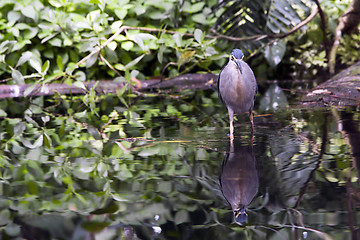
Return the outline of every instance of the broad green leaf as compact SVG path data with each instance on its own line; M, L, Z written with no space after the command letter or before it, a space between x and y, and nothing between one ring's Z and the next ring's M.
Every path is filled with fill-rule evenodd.
M190 4L192 3L185 1L182 10L189 13L195 13L200 11L204 8L205 2L199 2L194 4Z
M41 74L42 73L42 69L41 64L37 59L33 58L32 57L29 61L30 66L34 68L37 72Z
M24 82L24 78L20 71L19 71L15 69L13 69L12 71L12 75L11 73L13 79L16 84L23 84Z
M77 71L75 74L75 78L76 80L84 82L86 79L86 74L82 71Z
M70 75L72 75L73 72L76 68L77 70L77 65L74 63L70 62L67 66L65 72Z
M83 82L81 81L76 81L72 84L75 86L82 89L86 90L86 88Z
M55 38L53 38L48 41L50 45L57 47L61 47L62 45L62 41L57 37Z
M117 47L117 43L114 41L113 41L109 43L106 47L112 50L112 51L116 51L115 50Z
M97 54L93 54L91 57L86 60L86 68L89 68L95 64L97 60L98 56Z
M32 52L28 51L27 51L23 53L22 54L18 61L16 65L16 67L20 66L29 60L32 56Z
M7 53L11 51L14 46L17 42L18 41L12 41L7 40L3 41L0 45L0 54L5 53L3 52L7 52Z
M90 0L89 3L97 4L101 4L101 1L99 0Z
M27 29L23 31L24 40L25 39L31 39L35 37L38 33L38 28L32 27L34 28Z
M198 13L200 14L196 14L192 16L192 19L194 22L202 24L205 23L207 19L206 20L206 16L202 13Z
M203 34L202 30L198 29L195 29L194 33L194 37L197 42L201 44L202 40Z
M36 85L38 84L34 83L30 85L29 85L24 92L24 96L27 97L31 92L32 94L32 91L38 86Z
M81 226L82 228L91 233L94 233L99 232L109 226L112 223L108 222L92 221L86 221L88 222L84 222ZM85 199L84 200L86 203Z
M189 221L189 216L187 211L185 210L181 210L179 211L175 214L175 218L174 221L176 225L183 223L185 223Z
M157 56L159 63L162 63L163 59L163 55L164 51L166 48L166 46L165 45L161 45L159 48L157 55Z
M63 61L61 56L59 55L57 55L56 62L58 67L60 71L63 71Z
M49 3L56 8L59 8L63 6L63 2L60 0L49 0Z
M118 20L120 21L116 21L111 24L112 33L114 33L122 26L123 22L124 21Z
M128 51L132 49L134 45L132 41L126 41L121 43L121 48L127 51Z
M270 66L275 67L280 63L285 54L286 48L286 44L284 40L280 40L269 46L266 46L265 51L265 58L269 64Z
M2 109L0 109L0 117L6 117L7 115L7 113Z
M179 67L184 64L188 62L189 62L196 52L195 50L193 51L188 51L183 53L179 58L178 63Z
M179 33L175 33L172 37L175 42L175 44L179 47L183 46L182 45L182 38L180 34Z
M23 138L22 144L23 143L25 147L33 149L39 147L43 145L43 135L40 135L37 140L35 140L33 144L28 140L29 139Z
M99 215L106 214L111 214L117 212L119 208L117 204L115 202L111 201L110 204L109 204L103 208L98 209L91 212L91 214Z
M8 11L7 18L9 22L13 22L11 21L15 22L21 18L21 14L19 12L15 11L10 11L9 13Z
M120 19L124 19L126 16L128 12L128 10L123 8L119 9L116 9L115 12L116 16Z
M50 66L50 62L48 59L43 65L41 71L42 71L42 75L46 75L48 70Z
M27 17L33 19L35 21L37 21L38 15L33 6L34 5L28 4L30 5L26 5L26 7L24 7L20 8L22 14Z
M21 231L21 229L19 225L13 223L9 223L11 224L6 225L5 230L4 230L7 236L11 237L16 238L20 237Z

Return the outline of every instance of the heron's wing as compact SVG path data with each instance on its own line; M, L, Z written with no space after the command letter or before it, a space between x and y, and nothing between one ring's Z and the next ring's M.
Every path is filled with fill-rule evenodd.
M254 101L255 103L256 96L258 92L258 86L255 78L255 88Z
M223 68L221 70L218 76L217 82L217 86L218 96L223 104L224 104L224 102L221 96L220 89L220 77L222 72L226 66L228 64L225 64Z

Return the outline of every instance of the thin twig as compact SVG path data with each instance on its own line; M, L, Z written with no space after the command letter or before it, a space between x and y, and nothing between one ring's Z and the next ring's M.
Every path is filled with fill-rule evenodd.
M178 64L174 62L170 62L166 64L161 73L161 77L160 82L162 82L163 81L163 77L166 69L171 65L176 65Z
M78 62L76 65L77 66L79 66L86 61L93 55L97 53L111 42L127 27L125 26L123 26L119 28L104 44L99 46L98 48L94 50L89 54Z
M121 77L122 75L110 64L104 56L100 53L100 57L102 61L104 61L107 66L117 74L117 75Z
M321 7L319 0L315 0L317 7L318 8L321 21L321 29L323 33L323 37L324 37L323 41L326 52L326 56L327 56L329 62L329 42L327 37L326 36L326 27L327 29L326 22L326 18L324 12Z

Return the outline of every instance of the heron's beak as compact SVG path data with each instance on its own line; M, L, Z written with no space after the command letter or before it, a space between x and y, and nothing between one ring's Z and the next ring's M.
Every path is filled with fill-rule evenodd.
M242 75L242 70L241 59L236 59L235 61Z

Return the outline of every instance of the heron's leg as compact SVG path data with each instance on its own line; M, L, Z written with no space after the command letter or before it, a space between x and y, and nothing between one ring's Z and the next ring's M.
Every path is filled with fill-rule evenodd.
M251 132L253 136L254 130L253 114L252 111L249 111L249 117L251 125Z
M229 114L230 128L230 140L233 141L234 137L233 131L234 133L233 120L233 110L229 108L228 109Z

